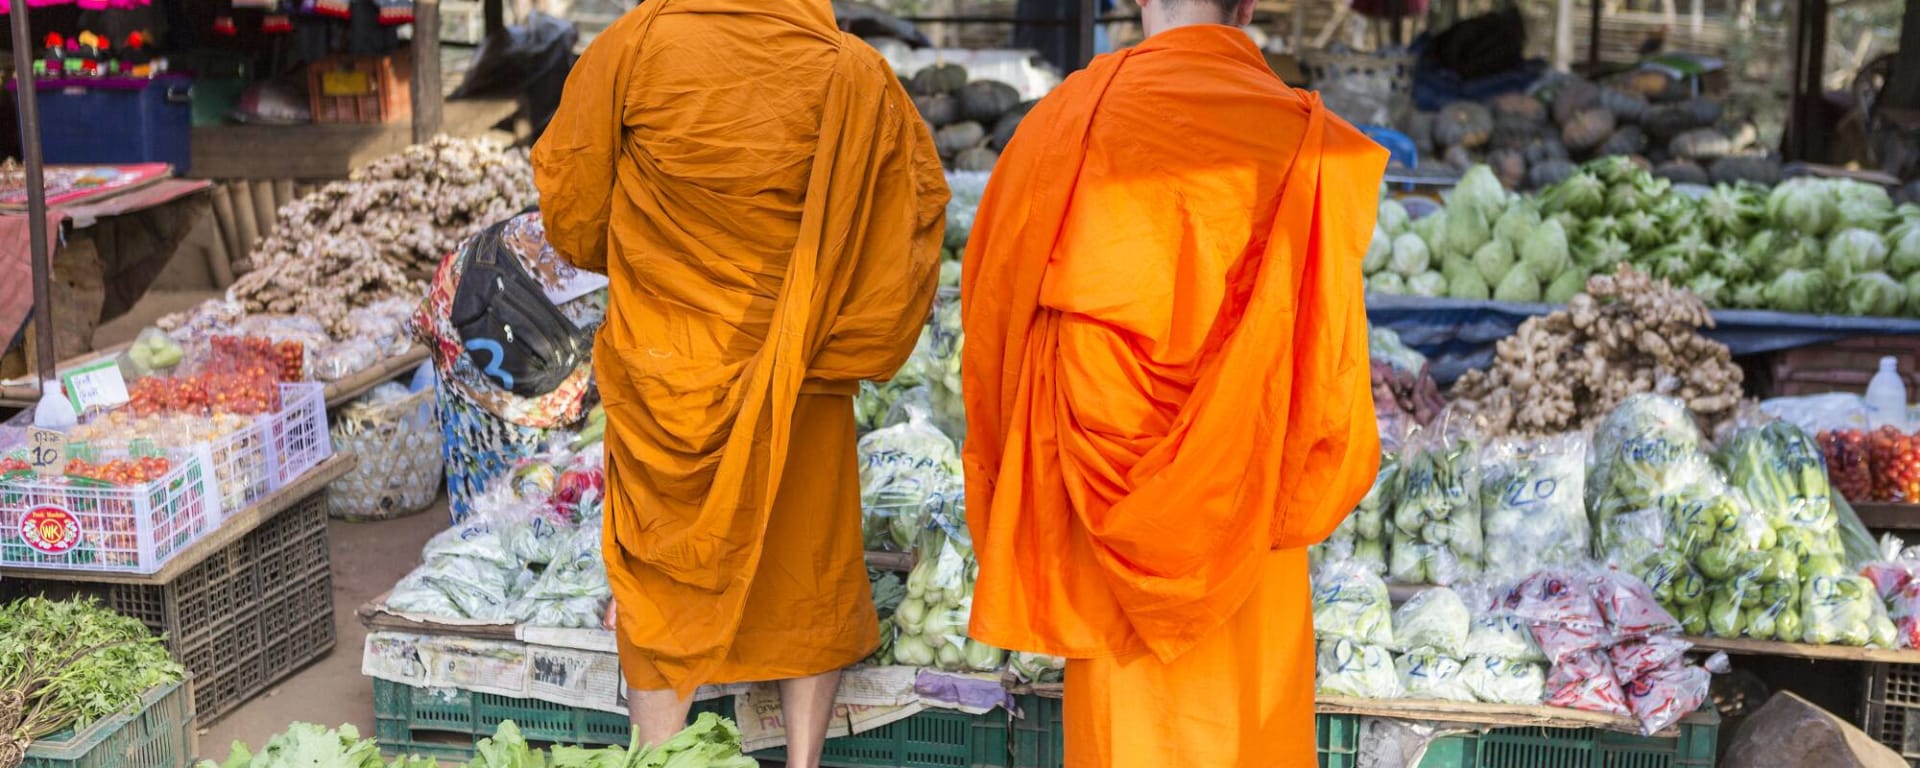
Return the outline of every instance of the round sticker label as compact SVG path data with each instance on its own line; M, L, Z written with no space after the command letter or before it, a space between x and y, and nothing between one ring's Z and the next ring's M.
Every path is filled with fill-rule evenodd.
M81 531L77 518L68 510L61 507L48 505L35 507L28 510L21 520L20 532L25 543L34 550L48 554L64 554L72 550L80 541Z

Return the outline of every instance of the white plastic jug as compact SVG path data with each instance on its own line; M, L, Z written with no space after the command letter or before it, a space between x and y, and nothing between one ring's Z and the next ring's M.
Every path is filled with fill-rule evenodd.
M1904 431L1908 429L1908 403L1906 387L1898 371L1898 360L1894 357L1889 356L1881 358L1879 370L1871 379L1864 398L1870 426L1874 428L1890 425Z

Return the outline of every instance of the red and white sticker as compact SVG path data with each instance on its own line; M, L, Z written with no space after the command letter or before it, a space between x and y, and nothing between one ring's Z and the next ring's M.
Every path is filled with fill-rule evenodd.
M58 506L44 505L29 509L21 520L20 532L25 543L31 548L42 553L58 555L70 552L81 540L81 529L78 519L67 509Z

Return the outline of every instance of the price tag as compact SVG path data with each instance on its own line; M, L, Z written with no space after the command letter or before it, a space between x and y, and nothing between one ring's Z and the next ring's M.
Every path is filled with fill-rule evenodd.
M62 378L65 390L76 413L85 414L89 409L114 407L128 402L130 397L125 380L120 371L116 360L110 358L91 363L65 373Z
M43 477L57 476L63 473L67 459L67 436L61 432L36 428L29 428L29 462L36 475Z

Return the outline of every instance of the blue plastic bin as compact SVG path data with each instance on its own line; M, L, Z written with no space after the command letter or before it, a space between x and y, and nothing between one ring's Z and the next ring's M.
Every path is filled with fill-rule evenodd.
M41 139L47 164L110 164L169 163L178 175L189 172L192 117L191 80L180 76L148 79L104 78L50 79L36 83L41 125ZM17 83L8 82L8 89L17 95Z

